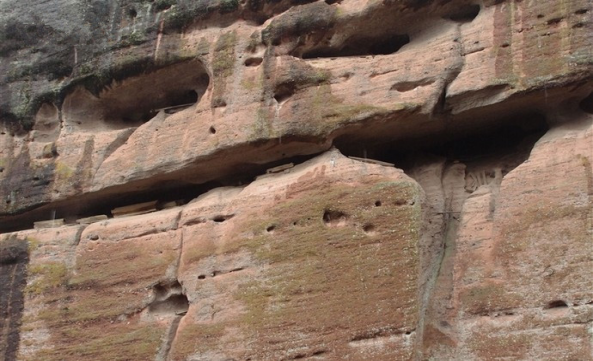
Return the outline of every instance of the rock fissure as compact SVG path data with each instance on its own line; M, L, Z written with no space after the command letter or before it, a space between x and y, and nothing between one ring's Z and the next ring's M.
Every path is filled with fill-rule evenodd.
M178 255L174 273L176 277L175 285L177 286L178 290L176 297L176 304L174 308L174 312L175 316L171 322L158 353L156 360L159 361L168 361L172 360L171 354L171 350L176 338L180 322L187 313L190 307L190 303L185 291L183 289L183 285L178 281L179 277L179 271L183 254L184 245L183 234L179 234ZM175 224L174 229L178 229L179 223L183 212L179 212L174 222Z
M0 244L0 337L0 355L7 360L16 359L20 341L20 327L24 310L25 300L25 286L27 282L29 257L29 246L28 242L19 240L15 237L11 237Z
M475 195L489 193L490 201L485 206L486 218L492 219L502 178L526 160L535 143L548 127L540 116L535 115L522 129L511 125L484 135L474 135L464 139L459 139L432 148L416 149L407 151L388 145L358 144L359 149L363 149L362 153L353 153L357 155L364 155L385 162L394 163L419 182L424 189L431 203L426 204L427 222L434 224L425 230L432 239L425 246L429 247L432 259L422 289L419 328L417 341L419 349L424 349L426 344L431 344L435 331L443 335L455 335L458 331L450 327L451 319L456 312L456 291L454 287L454 267L459 226L470 216L465 209L467 200ZM343 148L343 153L353 152L352 148ZM429 156L419 156L418 153L433 153ZM434 173L429 173L424 169L435 169ZM424 353L420 351L420 359L424 358ZM433 320L428 325L425 320ZM426 178L428 174L433 178Z

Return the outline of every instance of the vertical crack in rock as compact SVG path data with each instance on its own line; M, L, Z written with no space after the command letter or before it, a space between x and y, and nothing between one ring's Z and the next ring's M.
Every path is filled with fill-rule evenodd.
M177 331L182 318L184 317L189 308L189 301L187 297L183 292L183 288L177 279L183 250L183 236L181 232L179 235L179 251L175 267L175 271L176 279L170 287L169 293L171 293L165 302L169 302L169 313L172 309L174 316L168 328L162 344L155 359L157 361L167 361L171 360L171 349L177 335ZM162 290L156 290L155 295L155 301L158 301L159 298L163 298L162 294L163 294ZM174 228L177 229L182 212L180 212L175 220L175 224ZM149 308L149 312L155 312L158 307L154 302Z
M82 235L84 231L88 226L89 225L83 225L79 227L78 228L78 229L75 236L75 242L74 244L77 248L80 243Z
M455 35L452 46L457 49L455 62L451 66L445 74L445 78L443 80L442 91L435 104L432 113L436 115L448 112L447 103L447 98L448 88L463 70L466 61L461 29L462 24L457 24L455 27Z
M155 360L158 361L167 361L171 360L170 355L171 348L176 336L178 327L180 322L184 315L177 315L173 320L168 328L167 333L163 341L163 344L160 349Z
M102 155L101 159L97 161L95 165L93 174L95 174L102 164L104 160L109 158L109 156L126 143L130 136L132 135L136 128L129 128L125 129L116 135L115 139L106 147ZM93 183L94 179L90 182Z
M170 360L170 354L171 348L175 340L179 323L186 313L189 307L189 302L182 290L182 285L176 280L169 284L157 284L154 289L155 299L148 308L148 313L155 315L166 315L172 318L166 333L163 338L162 343L156 358L157 361L165 361Z
M491 224L503 176L526 160L537 139L544 133L540 127L534 131L506 130L491 133L489 140L479 136L455 143L446 151L450 164L444 167L442 179L442 194L444 198L444 207L442 212L443 232L440 243L443 247L439 254L439 262L425 291L425 303L423 310L419 352L419 356L424 359L434 354L432 350L440 345L455 345L457 341L458 295L457 285L455 281L461 271L454 269L460 258L467 254L467 229L461 236L459 230L471 223L471 218L478 216L486 221L483 232L488 232L487 224ZM461 240L464 254L458 255ZM484 197L488 197L485 203L479 202ZM431 190L425 189L428 195Z
M453 293L453 270L455 258L457 233L464 202L466 198L464 186L466 173L466 165L458 161L451 164L446 164L443 168L443 174L441 180L441 191L444 198L443 207L440 213L441 227L442 232L439 240L433 241L440 249L437 254L438 260L429 279L424 297L423 312L421 316L423 323L419 339L422 344L424 337L431 337L430 333L439 332L444 336L448 334L450 325L446 323L448 311L453 308L451 304ZM434 322L427 323L427 319L434 319L441 320L439 327L435 327Z
M459 261L459 232L474 216L480 216L487 223L492 221L500 186L504 176L527 159L535 143L547 130L546 118L536 113L521 115L519 123L510 118L498 128L467 135L463 137L442 140L432 139L434 146L427 143L413 148L397 149L393 143L380 144L359 142L359 148L365 150L364 155L374 159L395 164L420 184L426 195L424 207L424 228L420 242L420 255L421 261L419 318L417 330L417 359L425 359L430 356L433 345L452 345L456 343L458 310L456 304L458 293L455 281L459 271L454 268ZM463 250L467 253L468 234L465 228ZM343 154L350 155L351 148L346 148Z
M0 356L5 360L16 360L20 339L20 326L24 308L24 289L26 285L27 273L27 268L29 260L28 242L16 238L16 236L11 236L0 244Z

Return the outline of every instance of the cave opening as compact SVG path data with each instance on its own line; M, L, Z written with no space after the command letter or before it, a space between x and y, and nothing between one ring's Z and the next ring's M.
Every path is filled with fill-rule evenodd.
M470 5L461 6L455 9L455 11L448 14L444 17L451 20L462 23L470 22L474 20L479 14L481 9L480 5L476 4L468 4Z
M296 90L296 86L293 81L288 83L284 83L277 86L274 90L274 98L279 104L282 103L289 98L294 95L294 94Z
M330 209L326 209L328 210L325 210L322 218L326 226L333 227L341 226L345 225L348 218L348 217L344 212L336 210Z
M387 34L380 36L373 37L357 36L353 36L349 38L339 47L333 47L329 46L316 48L306 51L302 55L302 59L341 57L357 56L378 55L387 55L396 53L404 46L410 42L410 36L407 34Z
M148 307L148 311L151 313L162 314L173 314L178 315L183 314L189 310L189 301L187 297L183 292L181 284L176 280L172 282L159 283L153 287L153 300Z
M93 131L103 129L120 129L137 127L153 118L159 111L164 110L166 114L171 114L198 103L208 87L210 82L210 78L204 65L196 59L177 63L128 77L122 75L109 81L98 90L93 88L80 87L76 88L65 97L62 109L63 117L66 126L79 131Z
M0 232L12 232L27 229L32 229L34 222L56 219L64 219L66 225L76 224L77 219L98 216L113 217L112 211L118 208L156 201L155 210L160 210L183 205L216 188L225 187L237 187L249 184L259 177L267 175L267 170L292 163L299 164L311 159L320 154L315 152L314 154L294 156L263 164L251 163L245 163L235 166L230 173L222 175L216 180L202 183L194 183L178 179L164 179L141 191L119 191L116 196L110 192L86 195L73 200L67 200L36 208L12 217L8 221L0 223ZM228 219L233 215L222 215L212 220L217 224Z
M592 92L579 103L579 108L583 111L589 114L593 114L593 92Z
M350 137L338 137L333 144L346 156L371 159L393 164L407 172L413 168L418 158L427 155L443 157L452 162L457 161L469 164L479 163L489 159L503 159L507 168L502 172L505 174L527 159L531 150L537 141L549 129L545 117L537 113L531 113L512 118L486 129L469 130L456 132L445 132L441 135L434 134L403 142L367 139L355 141Z

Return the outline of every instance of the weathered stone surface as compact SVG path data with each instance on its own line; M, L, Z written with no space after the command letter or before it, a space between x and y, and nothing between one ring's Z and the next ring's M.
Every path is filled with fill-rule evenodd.
M341 1L331 5L319 2L296 6L260 25L230 19L248 15L257 7L250 2L232 7L218 20L218 2L208 7L179 3L170 8L141 4L106 3L102 6L113 9L110 28L117 40L145 29L149 34L139 46L133 42L118 50L92 49L106 55L73 65L73 73L55 87L61 88L59 100L42 101L30 94L31 103L39 102L34 131L23 138L6 124L3 139L2 197L11 201L0 204L3 215L18 213L44 203L61 201L92 192L88 197L106 197L178 182L201 183L232 175L235 169L329 149L332 139L353 136L395 141L447 129L451 117L459 127L480 128L519 108L542 109L566 100L585 97L591 90L591 14L589 1L581 0L562 4L507 2L468 8L465 2L427 2L417 7L407 3ZM184 10L195 25L185 27L180 36L157 28ZM172 115L151 117L151 111L172 104L186 104L190 98L199 103ZM107 71L82 76L79 72L97 59ZM22 76L5 80L7 88L26 82ZM230 21L224 31L211 26L211 21ZM16 114L15 105L2 105L5 114ZM66 26L53 21L54 13L44 15L53 26ZM42 152L52 139L55 153ZM136 15L132 23L125 19L125 12ZM60 125L54 126L57 106ZM76 27L77 15L67 27ZM1 59L9 63L12 54ZM44 87L35 80L36 90ZM300 35L311 30L307 38ZM9 94L26 94L15 90Z
M21 232L5 236L28 241L31 252L29 267L28 302L21 329L32 331L23 334L23 342L31 342L20 350L22 359L78 359L82 357L100 360L153 358L158 352L175 360L231 357L275 359L287 354L362 359L376 357L384 359L409 358L413 352L418 313L417 306L418 287L417 274L422 192L415 182L396 169L353 161L333 151L281 174L270 174L246 187L216 189L185 206L149 214L97 222L90 225ZM48 257L54 244L59 247L53 257ZM405 303L394 303L392 299L402 299ZM117 355L124 348L126 355Z
M183 249L179 273L180 280L186 289L190 303L188 314L182 319L172 350L172 359L274 359L316 356L335 359L408 359L413 353L417 316L417 276L421 189L399 170L352 161L333 151L281 175L267 176L244 188L237 195L235 190L216 191L185 207L179 224L183 227ZM392 299L402 299L402 303L394 304Z
M462 186L470 173L462 168L457 179L448 177L454 169L444 173L442 181L445 194L427 190L438 202L452 200L451 212L444 228L447 248L441 257L439 271L427 309L424 332L424 355L428 358L461 359L588 359L592 357L589 329L593 320L593 250L591 221L592 213L592 175L588 159L582 154L591 154L593 147L593 125L589 116L577 115L571 125L561 124L554 127L536 144L528 160L501 178L493 178L489 184L482 184L470 194ZM442 171L442 161L431 164L432 174L419 173L420 178L438 180ZM504 169L504 163L485 162L484 168ZM447 184L458 190L447 194ZM566 349L566 342L574 346Z
M0 357L9 360L529 360L593 360L591 333L593 324L593 8L590 1L350 0L331 1L185 0L53 0L44 2L0 0L0 313Z

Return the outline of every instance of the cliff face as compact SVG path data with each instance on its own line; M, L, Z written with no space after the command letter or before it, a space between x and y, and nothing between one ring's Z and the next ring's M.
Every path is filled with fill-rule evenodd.
M0 0L0 233L0 355L7 360L583 360L593 359L593 7L590 1L351 0L317 1L54 0L45 2Z

